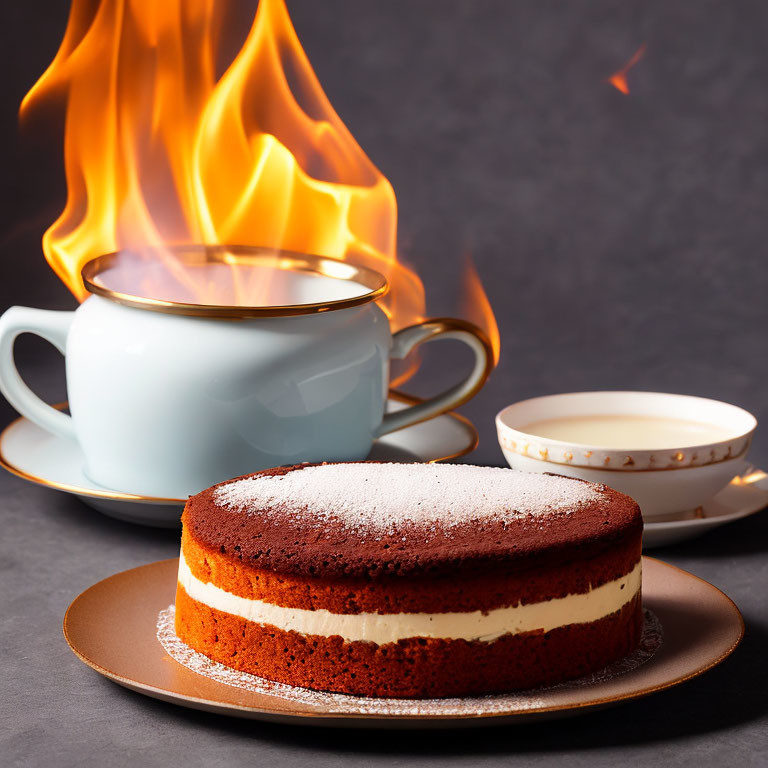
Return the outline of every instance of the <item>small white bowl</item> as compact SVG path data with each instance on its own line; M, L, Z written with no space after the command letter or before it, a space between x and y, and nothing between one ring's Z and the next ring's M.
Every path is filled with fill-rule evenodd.
M630 496L638 502L645 518L650 518L694 509L701 506L749 466L745 459L757 421L753 415L741 408L718 401L693 396L645 392L598 391L551 395L524 400L506 407L496 417L498 439L505 457L512 468L530 472L549 472L605 484ZM612 414L691 420L711 424L727 431L727 438L711 444L654 450L617 449L566 442L528 434L520 430L534 422L552 418Z

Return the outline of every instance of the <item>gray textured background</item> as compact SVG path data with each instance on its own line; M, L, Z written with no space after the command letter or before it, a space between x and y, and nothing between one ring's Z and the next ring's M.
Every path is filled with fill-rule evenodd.
M400 252L424 276L432 314L456 312L463 254L471 251L497 314L503 338L502 361L484 391L464 410L481 429L481 446L472 458L481 463L501 462L491 418L505 403L536 394L591 388L634 388L684 392L726 399L768 418L768 271L765 266L768 196L768 5L760 0L737 2L480 0L476 2L371 2L288 0L296 27L329 97L359 142L394 185L400 203ZM171 758L217 765L217 757L276 764L367 765L510 764L516 755L530 764L613 765L621 761L684 765L759 765L766 743L766 516L753 518L664 555L726 589L745 611L749 630L745 644L733 660L697 682L625 708L561 724L456 737L326 735L291 729L245 725L174 709L122 691L81 667L65 648L58 629L63 610L76 592L116 570L174 554L175 538L102 519L73 501L4 476L2 482L2 664L7 691L0 700L0 750L22 765L168 764ZM15 114L17 103L54 54L65 25L66 3L29 0L0 7L4 67L0 138L4 163L0 182L0 309L16 303L65 309L75 304L42 259L39 239L64 202L56 121L41 121L20 137ZM60 359L45 344L25 339L19 346L20 363L40 392L53 400L64 396ZM428 357L414 390L432 392L454 368L448 345ZM604 81L645 42L647 55L629 75L631 94L624 97ZM768 465L768 431L759 429L752 456L759 466ZM11 420L12 410L0 401L0 422ZM42 568L24 566L26 556L42 559Z

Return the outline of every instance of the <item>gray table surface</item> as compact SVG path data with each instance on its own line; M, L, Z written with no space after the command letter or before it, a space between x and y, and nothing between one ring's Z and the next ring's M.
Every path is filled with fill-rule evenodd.
M750 766L765 765L768 736L765 654L768 643L767 559L768 513L758 514L702 538L656 554L719 586L736 601L744 615L748 629L742 645L728 661L700 678L637 702L588 715L538 724L444 733L327 731L238 720L193 711L156 701L115 685L82 664L68 649L60 627L68 603L83 589L115 572L177 554L178 532L144 528L106 518L70 496L33 485L4 472L0 476L0 507L2 511L0 618L3 675L0 684L0 764L18 766L185 765L300 765L311 761L314 766L437 765L467 766L512 764L590 766L629 764Z

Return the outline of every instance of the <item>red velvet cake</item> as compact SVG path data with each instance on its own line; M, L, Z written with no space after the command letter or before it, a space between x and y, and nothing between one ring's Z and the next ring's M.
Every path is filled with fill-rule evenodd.
M641 632L641 515L635 501L606 487L558 476L523 473L508 469L439 464L383 464L363 462L274 469L219 484L191 498L185 508L176 607L176 633L190 647L223 664L276 681L313 689L369 696L426 698L491 693L551 684L588 674L628 654L638 645Z

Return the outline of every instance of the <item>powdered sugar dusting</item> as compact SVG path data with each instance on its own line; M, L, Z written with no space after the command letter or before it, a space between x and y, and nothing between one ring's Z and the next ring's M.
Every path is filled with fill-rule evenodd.
M222 684L320 709L324 712L337 715L406 716L467 716L491 714L510 714L541 709L551 705L546 694L597 685L632 671L651 659L662 645L663 635L661 625L656 616L648 610L644 611L644 629L638 649L631 654L601 670L579 679L555 686L526 691L466 698L424 699L392 699L370 698L316 691L267 680L251 674L235 670L212 660L194 650L177 637L174 626L175 608L172 604L158 615L157 636L165 651L178 663L194 672ZM275 703L275 709L279 710L279 703Z
M494 518L504 521L523 516L538 517L560 512L569 514L580 506L597 501L602 497L601 487L566 478L492 467L442 464L349 463L310 466L278 476L259 476L238 480L219 487L215 492L215 502L231 511L268 516L275 506L310 523L321 525L332 519L353 530L376 530L389 533L403 524L454 526Z

